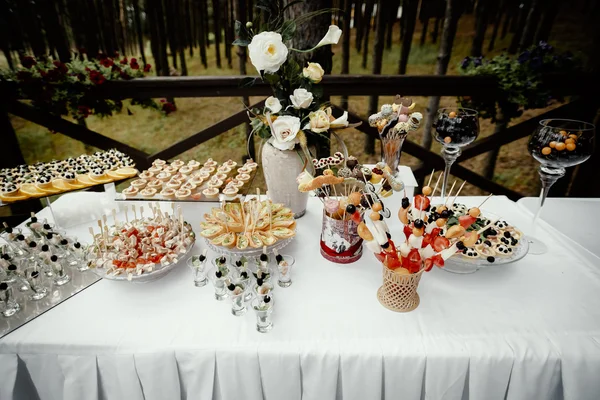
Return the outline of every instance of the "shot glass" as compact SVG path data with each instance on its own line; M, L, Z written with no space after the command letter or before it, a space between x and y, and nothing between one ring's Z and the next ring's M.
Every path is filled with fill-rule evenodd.
M273 309L273 300L268 296L262 298L255 298L252 302L252 307L254 310L257 318L257 322L256 327L257 331L261 333L265 333L271 330L273 326L271 316Z
M245 303L246 290L246 286L242 283L239 282L235 283L231 282L228 286L229 296L232 302L232 307L231 311L234 316L241 316L245 314L247 310Z
M253 280L251 271L244 267L238 268L238 269L234 279L234 283L239 283L243 285L245 289L244 301L250 301L252 298L252 291L250 290Z
M227 287L231 281L228 273L225 273L221 270L215 267L209 270L208 277L213 284L215 292L215 300L221 301L228 297L228 291Z
M2 315L5 317L10 317L16 313L20 310L20 306L14 297L12 287L8 285L5 281L0 284L0 302L3 303Z
M71 279L70 275L66 271L62 263L55 254L50 259L51 266L54 272L54 282L57 286L61 286L67 284Z
M288 287L292 284L291 275L291 270L295 263L295 259L290 255L277 255L277 265L279 273L278 284L281 287Z
M253 297L260 299L264 299L266 297L272 297L273 293L273 285L269 282L262 282L259 278L256 283L253 287Z
M48 295L49 290L46 286L46 279L45 275L41 269L36 266L25 269L25 278L28 284L31 289L32 293L28 298L35 301L40 300Z
M193 274L194 284L197 287L202 287L206 285L208 280L206 274L205 268L206 264L206 249L203 254L199 255L192 255L187 261L187 265L191 269Z

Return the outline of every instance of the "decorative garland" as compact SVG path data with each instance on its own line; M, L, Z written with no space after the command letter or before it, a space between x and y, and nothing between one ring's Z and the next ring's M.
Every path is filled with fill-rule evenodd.
M94 89L104 84L108 81L127 80L144 77L144 73L150 72L151 64L141 66L135 57L128 60L126 56L122 59L112 58L100 53L97 59L82 60L76 57L70 62L66 63L50 58L38 58L27 56L21 57L21 66L13 70L0 70L0 82L9 86L14 83L16 99L30 100L35 107L46 111L55 115L68 116L78 119L84 119L91 115L103 117L111 116L121 111L124 103L119 99L102 99L94 95ZM167 115L177 109L173 103L161 99L161 105L150 99L131 99L129 104L158 110Z

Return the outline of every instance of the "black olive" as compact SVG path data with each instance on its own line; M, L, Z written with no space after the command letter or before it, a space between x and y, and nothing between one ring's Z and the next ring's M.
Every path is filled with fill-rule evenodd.
M2 254L1 258L5 260L9 260L10 258L11 257L7 254Z
M265 296L263 301L265 302L263 303L268 303L272 300L271 299L269 296Z
M277 254L276 259L276 260L278 264L282 262L280 261L283 261L283 257L279 254Z
M510 238L511 236L510 232L506 231L505 231L503 235L505 238Z
M53 235L53 234L52 232L48 232L46 235L46 237L48 240L52 239Z
M465 248L465 246L462 241L458 241L456 244L457 249L460 250L464 250Z
M440 214L441 218L447 218L449 217L449 213L448 210L443 210Z
M0 282L0 290L4 290L3 291L8 289L8 284L6 282L2 282L1 284Z
M38 217L33 216L35 217L31 217L31 222L34 223L38 221L37 218Z
M221 270L220 272L218 269L215 273L215 275L217 278L221 278L222 276Z
M419 229L423 228L424 224L423 220L419 219L418 219L414 221L414 227L418 229Z
M228 285L228 289L231 291L233 291L235 289L235 285L232 283Z
M388 232L386 232L386 237L387 235L388 240L391 239L391 234Z
M354 214L356 210L356 209L355 205L351 204L348 204L346 207L346 212L350 214Z
M37 278L39 276L39 272L37 271L32 271L31 273L31 277L33 278Z
M241 267L242 265L242 264L241 260L237 260L235 263L237 267Z
M7 269L11 271L13 271L17 270L17 266L13 264L9 265Z
M78 242L75 242L74 245L75 248L79 249L81 246L82 245Z
M410 204L409 201L408 197L404 197L402 200L402 208L404 209L408 208Z
M226 263L226 258L223 256L219 258L219 263L224 264Z
M51 226L49 224L45 224L44 223L43 228L47 230L51 229Z
M268 257L267 254L263 253L260 256L260 261L262 262L266 262L268 261Z
M25 239L24 235L21 234L17 236L17 240L22 241Z
M199 257L199 261L202 262L207 258L203 255L200 255Z
M495 260L496 259L492 256L488 256L487 259L488 262L493 263Z
M387 242L382 245L381 246L382 248L386 249L390 246L389 242Z
M35 248L37 246L36 242L33 241L29 243L29 247L31 248Z
M56 255L52 255L50 259L51 259L52 262L57 262L58 258Z
M68 240L66 239L62 239L60 243L62 245L66 245L68 244Z
M243 271L240 275L241 277L245 279L248 278L248 275L246 271Z
M492 246L492 245L491 241L487 240L485 240L484 243L485 244L488 246Z
M514 246L518 243L518 240L513 238L511 242L511 245Z
M257 278L257 284L258 286L262 286L264 281L263 280L262 278Z
M46 252L49 251L49 246L45 244L44 244L41 249L42 252Z
M431 210L431 205L428 205L426 209L423 211L428 212Z

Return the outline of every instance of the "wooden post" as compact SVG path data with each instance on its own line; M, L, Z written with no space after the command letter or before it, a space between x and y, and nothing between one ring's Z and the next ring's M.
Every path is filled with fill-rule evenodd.
M248 13L246 0L236 0L235 5L235 11L236 19L244 24L248 21ZM247 60L247 49L243 46L237 46L237 53L239 60L239 71L242 76L247 74L246 64ZM252 135L250 137L251 129L249 122L244 123L245 129L245 138L249 141L248 146L249 151L248 158L256 159L254 139ZM249 96L243 96L242 100L245 107L249 106Z
M371 27L371 20L375 2L374 0L367 0L365 9L365 13L363 19L362 27L363 31L363 44L362 51L363 49L362 58L362 68L367 68L368 53L369 43L369 39Z
M476 23L475 34L473 38L471 50L470 54L474 57L478 57L482 56L483 41L484 41L487 26L488 22L488 16L490 5L488 0L481 0L477 2L476 15Z
M222 68L221 61L220 45L221 37L220 14L219 4L219 0L212 0L213 24L215 40L215 48L216 64L218 68Z
M148 63L145 56L143 31L141 23L139 4L139 0L132 0L132 4L134 13L134 20L135 26L138 45L140 55L145 66Z

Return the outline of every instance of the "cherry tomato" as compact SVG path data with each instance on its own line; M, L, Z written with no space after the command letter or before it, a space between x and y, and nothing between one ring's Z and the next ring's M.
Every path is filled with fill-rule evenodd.
M446 238L442 236L439 236L434 239L432 246L436 252L439 252L450 247L450 241Z

